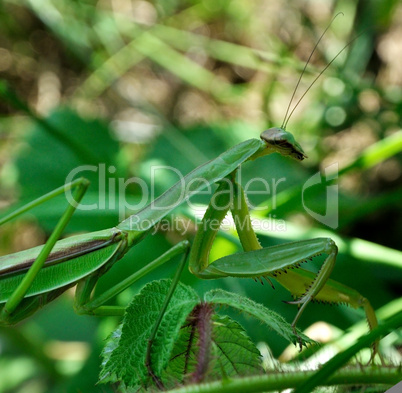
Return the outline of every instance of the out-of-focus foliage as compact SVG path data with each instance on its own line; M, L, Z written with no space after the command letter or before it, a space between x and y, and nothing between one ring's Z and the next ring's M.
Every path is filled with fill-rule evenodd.
M256 228L264 247L288 240L330 235L341 248L333 276L368 297L376 310L400 295L401 266L400 245L402 219L401 157L402 77L401 57L402 7L399 1L279 1L257 0L181 1L5 0L0 3L0 82L0 205L6 209L14 203L22 204L63 184L69 172L80 165L91 165L98 169L81 173L93 182L84 202L108 206L89 212L78 212L66 232L89 231L116 225L121 215L113 201L123 197L134 207L144 198L140 182L119 183L119 179L140 178L150 186L152 165L172 166L184 174L239 142L255 136L270 126L280 126L298 77L319 36L337 12L342 12L320 42L293 101L297 101L319 72L356 34L361 34L333 63L298 106L287 126L310 157L301 164L275 155L244 165L241 182L245 185L252 176L267 179L273 199L250 193L249 203L266 207L254 214L263 215L272 223L271 228ZM76 316L72 310L72 296L69 292L15 329L0 330L0 392L113 391L114 386L95 386L100 368L100 354L105 338L117 326L118 320ZM335 163L339 164L339 222L335 231L316 221L303 208L301 193L307 178ZM2 255L42 243L65 207L61 198L24 219L0 228L0 248ZM182 279L200 294L217 287L242 294L268 306L291 321L297 311L280 300L290 300L289 293L245 280L226 279L203 282L186 273ZM145 240L112 269L96 290L101 292L165 251L171 244L183 238L182 233L161 231ZM310 305L298 325L303 329L320 320L344 329L363 318L363 314L347 308ZM280 355L288 344L248 317L235 315L252 339L267 343L276 357ZM326 188L318 185L304 192L304 204L324 216ZM146 277L116 300L123 305L149 280L173 275L175 262ZM213 257L235 252L239 246L232 234L218 237ZM172 171L159 172L155 181L156 196L178 180ZM387 340L386 351L392 356L398 335ZM110 182L101 188L100 164ZM201 204L208 203L207 195L194 200ZM286 231L272 219L284 220ZM261 184L254 184L250 189L258 191ZM194 232L188 231L185 236L191 240Z

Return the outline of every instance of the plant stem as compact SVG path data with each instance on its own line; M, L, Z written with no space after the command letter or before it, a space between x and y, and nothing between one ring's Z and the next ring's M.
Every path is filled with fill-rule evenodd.
M309 379L317 371L305 371L285 372L281 371L271 372L268 373L270 374L224 380L208 383L193 385L189 385L181 388L170 390L169 393L246 393L265 392L294 388ZM325 383L326 386L335 385L377 384L394 385L400 381L402 371L401 367L355 367L341 370L333 374Z
M356 343L334 357L326 363L323 367L296 389L293 393L309 393L317 386L324 384L329 376L345 364L357 353L363 348L370 346L374 342L383 336L399 328L402 323L402 314L399 309L395 314L380 323L376 328L366 335L360 337ZM399 379L401 378L401 368L400 370Z

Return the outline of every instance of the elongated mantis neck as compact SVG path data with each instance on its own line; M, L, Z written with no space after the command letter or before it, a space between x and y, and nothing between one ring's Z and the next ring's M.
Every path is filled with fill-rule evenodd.
M271 147L264 145L266 146L260 146L262 147L247 160L249 161L253 161L259 158L276 152L275 148Z

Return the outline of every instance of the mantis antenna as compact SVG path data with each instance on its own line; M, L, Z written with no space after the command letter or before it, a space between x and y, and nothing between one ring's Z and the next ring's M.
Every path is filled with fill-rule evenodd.
M288 121L290 118L294 110L297 106L300 101L300 99L298 102L295 107L290 114L288 119L286 120L290 107L302 78L311 59L321 40L334 21L340 14L345 15L341 12L338 12L333 18L329 24L319 38L314 47L308 58L302 71L300 75L294 90L287 108L281 128L285 129ZM309 88L312 86L311 84Z
M298 105L315 83L320 77L331 65L342 52L358 38L359 38L362 33L359 34L346 44L336 55L324 68L313 81L300 98L297 102L288 117L289 110L294 97L301 80L311 59L311 58L323 37L336 18L341 14L344 15L342 12L340 12L334 16L330 23L324 31L319 38L312 51L301 73L293 93L286 112L281 128L286 129L287 124Z

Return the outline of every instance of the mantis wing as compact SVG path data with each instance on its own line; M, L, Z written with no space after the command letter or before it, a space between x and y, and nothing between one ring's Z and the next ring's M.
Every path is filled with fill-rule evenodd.
M121 237L116 236L116 229L109 229L94 233L76 236L59 241L55 246L48 258L45 264L45 268L40 271L28 291L26 297L32 296L51 291L57 288L65 287L94 272L116 258L120 255L119 250L121 243ZM43 246L33 248L0 258L0 303L6 302L20 282L25 274L37 257Z

